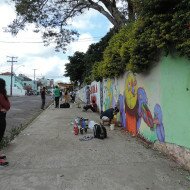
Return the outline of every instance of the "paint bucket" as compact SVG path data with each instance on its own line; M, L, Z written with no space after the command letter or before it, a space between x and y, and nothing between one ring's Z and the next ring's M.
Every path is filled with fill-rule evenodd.
M110 124L110 130L114 130L115 124Z

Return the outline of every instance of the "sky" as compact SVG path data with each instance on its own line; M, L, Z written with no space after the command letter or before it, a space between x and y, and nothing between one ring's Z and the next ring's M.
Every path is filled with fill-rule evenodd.
M112 26L110 22L101 14L94 10L90 10L84 14L78 17L71 22L73 28L77 30L80 34L78 41L73 42L69 45L65 54L61 52L55 52L54 44L49 45L51 46L46 46L42 43L33 43L36 42L42 42L42 39L40 33L33 33L34 25L29 25L25 31L20 31L16 37L13 36L9 33L5 33L3 28L10 24L16 16L14 9L14 6L7 3L6 0L0 0L0 62L0 73L5 72L11 72L11 63L6 61L10 61L12 56L17 57L13 60L18 61L13 64L13 72L18 75L19 74L23 74L27 76L32 79L34 79L34 72L35 74L35 79L45 77L49 79L54 79L55 82L64 82L69 83L70 81L69 77L63 77L65 70L65 63L68 63L68 56L72 56L75 51L86 52L90 44L96 43L109 31Z

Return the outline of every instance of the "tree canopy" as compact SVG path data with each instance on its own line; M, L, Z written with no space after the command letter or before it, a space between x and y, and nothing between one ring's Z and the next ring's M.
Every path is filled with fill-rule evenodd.
M190 1L188 0L134 0L134 10L138 12L136 20L132 22L127 25L122 27L117 34L114 35L109 42L109 44L105 50L103 56L103 60L95 64L92 72L97 79L118 77L121 74L126 71L131 70L134 72L142 72L146 71L151 68L154 64L158 62L159 58L163 55L173 54L174 53L185 57L190 58Z
M85 54L81 52L77 52L79 51L75 52L73 56L68 56L69 62L70 63L66 63L65 67L65 71L66 71L64 75L64 76L69 77L70 77L70 80L76 84L79 82L81 84L83 81L83 76L85 72L85 65L84 58Z
M92 68L93 68L95 63L101 61L103 58L103 53L107 46L109 41L116 31L113 29L112 29L97 43L91 44L88 49L86 53L79 52L75 52L73 56L69 56L69 60L70 62L66 64L65 72L66 72L65 76L70 77L71 81L75 82L78 81L79 81L79 75L80 77L80 83L84 83L88 84L94 80L94 78L92 75ZM78 71L80 71L81 72L77 74ZM75 71L77 68L77 72Z
M103 15L113 24L115 28L119 28L125 24L128 19L134 19L133 6L132 0L85 0L24 0L9 0L15 3L17 18L9 25L7 30L16 35L19 30L24 30L27 23L34 23L36 27L35 33L36 32L42 31L45 44L49 45L49 42L56 42L56 51L61 49L65 52L67 44L74 40L78 35L77 31L69 29L69 20L70 20L79 15L90 9L93 9L99 12ZM122 6L119 7L121 4L122 1Z

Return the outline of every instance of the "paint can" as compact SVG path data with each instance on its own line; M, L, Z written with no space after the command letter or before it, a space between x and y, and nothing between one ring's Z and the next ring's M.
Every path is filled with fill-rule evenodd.
M110 124L110 130L114 130L115 124Z

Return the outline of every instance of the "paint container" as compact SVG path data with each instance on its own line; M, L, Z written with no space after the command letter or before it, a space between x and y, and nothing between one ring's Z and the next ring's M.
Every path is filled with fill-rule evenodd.
M110 124L110 130L114 130L115 124Z

